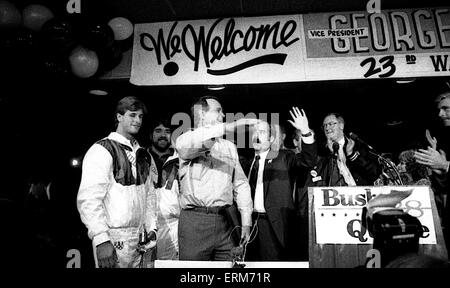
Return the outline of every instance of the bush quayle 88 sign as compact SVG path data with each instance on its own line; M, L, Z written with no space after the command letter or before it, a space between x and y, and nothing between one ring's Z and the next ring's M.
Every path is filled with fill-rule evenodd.
M373 244L373 239L362 225L362 208L373 198L381 194L388 194L392 190L399 191L407 191L412 189L412 194L402 201L395 207L404 209L404 211L419 219L425 231L419 241L419 244L436 244L436 237L435 228L433 220L433 213L437 213L432 208L430 197L429 187L423 186L385 186L381 187L312 187L314 196L315 230L317 244Z
M142 24L136 24L135 29L131 79L132 84L139 85L210 84L275 82L297 81L299 76L303 74L301 62L300 29L299 15L285 16L241 18L233 18Z
M313 14L307 14L303 16L303 21L306 49L306 64L305 73L306 80L322 80L400 77L440 76L450 75L450 21L450 8L436 8L393 10L383 10L379 13L357 12L344 12Z

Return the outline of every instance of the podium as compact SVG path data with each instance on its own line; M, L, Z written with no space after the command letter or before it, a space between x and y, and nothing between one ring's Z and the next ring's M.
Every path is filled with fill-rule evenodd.
M348 268L365 267L369 252L372 248L373 241L368 232L362 225L362 209L370 199L380 194L385 194L391 191L406 190L412 190L412 194L398 204L398 208L402 208L409 214L418 218L427 231L419 242L419 253L447 260L447 251L437 210L432 190L427 186L400 186L346 187L308 187L309 244L309 264L311 268Z

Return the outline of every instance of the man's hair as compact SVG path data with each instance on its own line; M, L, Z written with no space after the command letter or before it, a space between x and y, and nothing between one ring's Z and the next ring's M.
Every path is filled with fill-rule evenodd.
M196 119L197 121L199 120L195 113L196 113L196 107L201 106L202 111L204 111L208 110L209 106L207 101L208 99L212 99L217 101L219 102L218 98L214 96L209 95L205 95L198 98L192 103L191 108L191 116L193 120L194 118L194 127L198 127L198 123L195 123Z
M118 113L122 115L124 115L126 111L136 111L142 109L143 113L147 115L147 109L145 104L135 96L127 96L119 100L117 104L116 109L114 116L116 127L118 122L116 115Z
M153 133L153 130L157 127L161 125L165 127L173 129L171 123L169 119L165 117L160 117L152 120L151 119L150 126L150 132Z
M323 119L327 118L329 116L335 116L336 119L340 122L344 124L345 124L345 121L342 115L338 113L332 112L333 113L328 113Z
M448 99L450 99L450 91L446 91L446 92L440 94L436 97L435 102L438 103L443 100L447 98Z
M123 98L117 103L116 109L116 113L123 115L127 110L132 111L136 111L140 109L144 112L142 113L147 114L147 109L145 104L135 96L127 96Z

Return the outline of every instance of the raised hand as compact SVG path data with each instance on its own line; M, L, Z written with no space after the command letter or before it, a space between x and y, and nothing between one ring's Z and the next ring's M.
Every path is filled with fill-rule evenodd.
M310 132L310 130L307 117L303 109L299 110L297 107L293 107L289 112L292 118L292 120L288 120L294 128L301 131L301 134L305 134L309 132Z
M414 153L414 159L415 157L417 163L422 164L432 169L433 170L439 170L441 171L446 169L448 164L448 163L445 157L445 153L441 152L441 153L437 151L437 150L430 147L427 148L429 149L417 149L419 150Z
M427 128L426 131L426 135L425 135L427 140L429 144L432 149L436 150L437 144L437 139L434 137L432 137L430 132Z

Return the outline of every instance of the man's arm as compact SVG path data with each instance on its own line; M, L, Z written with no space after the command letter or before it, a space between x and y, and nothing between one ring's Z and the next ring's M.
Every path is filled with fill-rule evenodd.
M204 127L200 127L192 131L188 131L181 135L177 138L175 147L178 154L181 159L186 160L191 160L196 158L207 151L213 146L215 142L212 138L221 137L224 133L224 124L220 124Z
M295 132L301 136L302 146L302 151L296 155L296 159L294 163L297 168L301 166L311 168L315 166L317 161L317 146L315 142L314 135L312 131L309 127L309 122L306 114L303 109L298 109L297 107L293 107L289 112L293 120L288 120L291 124L296 130Z
M234 122L228 123L221 123L214 125L196 128L195 130L186 132L177 138L175 147L179 156L182 160L191 160L196 158L207 151L213 146L215 142L214 138L222 137L226 133L230 132L234 132L238 127L242 127L248 125L254 125L260 121L256 119L249 119L243 118Z
M368 151L362 146L358 147L352 139L348 139L348 142L346 147L347 165L351 172L353 168L358 171L362 175L366 181L370 182L374 182L378 178L381 173L382 168L375 157L371 157Z
M107 232L110 229L106 223L106 216L103 201L107 192L111 185L109 175L112 170L112 158L109 152L100 145L94 144L88 151L83 159L82 176L80 186L77 197L77 207L82 221L88 229L88 237L93 240L93 245L96 246L96 250L99 267L114 267L117 257Z
M155 187L154 183L157 183L158 179L158 175L150 172L147 180L145 184L146 196L146 200L147 200L146 204L145 227L146 231L148 231L149 240L152 239L145 247L145 249L153 248L156 244L157 219L158 203L158 199L157 190ZM158 171L155 164L153 158L151 158L150 171Z

